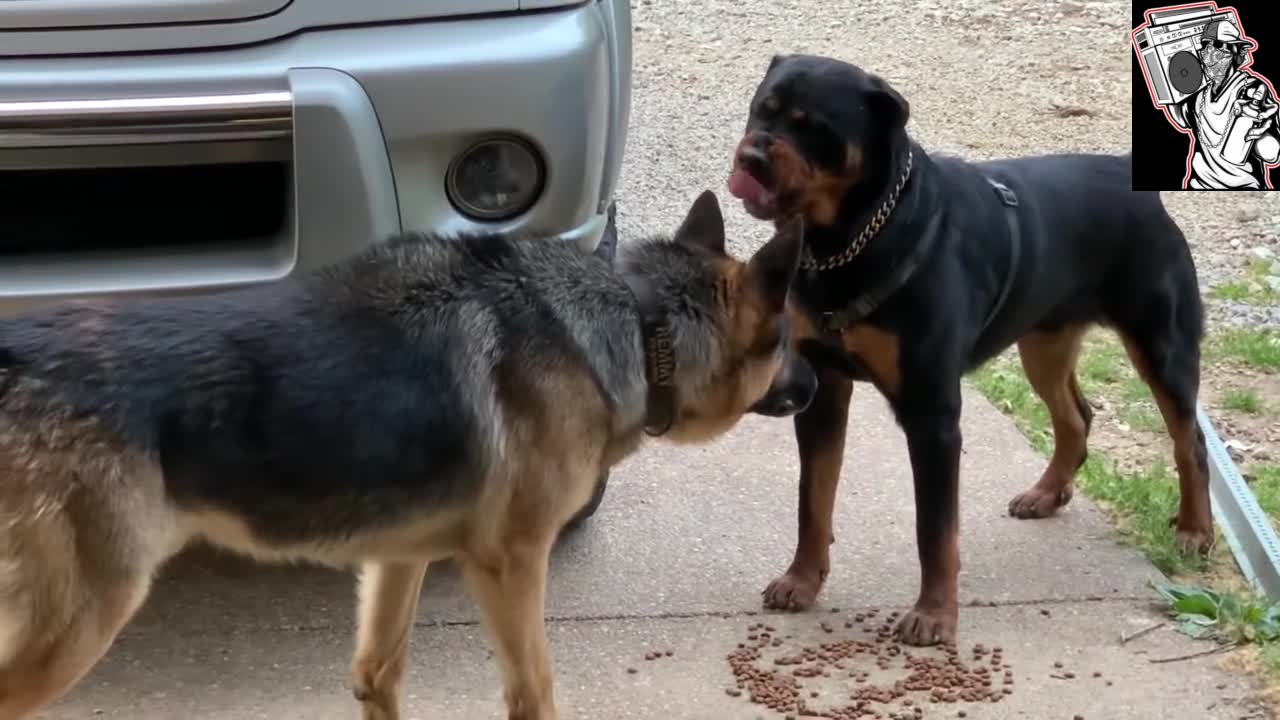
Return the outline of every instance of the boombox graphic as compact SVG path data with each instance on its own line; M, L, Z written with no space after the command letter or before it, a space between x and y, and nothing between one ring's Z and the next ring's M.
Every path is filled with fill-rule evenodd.
M1228 22L1240 31L1240 23L1233 8L1218 10L1216 2L1150 11L1143 27L1134 32L1134 41L1155 102L1162 106L1180 103L1202 88L1206 82L1198 55L1201 44L1201 35L1207 25L1214 22Z

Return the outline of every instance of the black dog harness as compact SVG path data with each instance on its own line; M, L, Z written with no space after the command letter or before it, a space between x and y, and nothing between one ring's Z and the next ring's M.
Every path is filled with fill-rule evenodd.
M841 310L823 312L823 325L826 332L839 333L848 327L866 318L894 293L903 287L915 273L927 257L934 244L942 216L937 212L929 221L921 241L907 257L886 277L867 291L856 297Z
M914 249L883 281L856 297L841 310L823 312L823 330L832 333L838 333L867 317L894 293L903 287L915 273L933 248L941 219L941 213L935 213L927 225L920 243ZM1020 258L1021 247L1020 230L1016 209L1019 204L1017 196L1009 187L991 178L986 178L1004 207L1011 241L1009 267L996 300L983 322L982 330L986 329L1002 309L1010 293Z
M1009 229L1010 245L1009 267L1000 291L994 304L988 313L982 325L980 332L985 331L1001 310L1012 288L1020 260L1021 245L1020 234L1020 227L1017 216L1017 209L1019 202L1016 194L1007 186L991 178L987 178L1002 203L1006 207L1005 214Z

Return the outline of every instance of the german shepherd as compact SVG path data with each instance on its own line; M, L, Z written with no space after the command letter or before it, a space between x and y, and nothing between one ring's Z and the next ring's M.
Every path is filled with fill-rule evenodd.
M793 420L800 459L799 539L791 567L763 591L766 607L800 609L811 606L828 575L834 499L841 471L852 379L871 382L886 397L907 440L914 481L921 588L917 603L896 628L901 639L912 644L954 643L958 616L958 502L962 376L1016 343L1026 377L1052 415L1055 450L1039 481L1009 501L1008 513L1019 518L1045 518L1072 499L1074 476L1084 460L1092 413L1074 374L1082 339L1091 325L1106 325L1118 332L1135 367L1151 389L1172 439L1182 501L1171 523L1184 550L1204 551L1213 541L1205 443L1195 420L1203 315L1196 270L1184 235L1163 207L1158 193L1131 191L1131 156L1064 154L973 163L950 157L932 157L906 133L910 104L886 80L853 65L822 56L774 56L751 102L745 132L735 151L729 189L754 217L781 222L797 214L805 219L804 257L793 295L821 340L802 340L805 355L821 370L819 391L808 409Z
M560 528L587 500L601 471L637 449L647 432L678 443L705 442L728 430L749 410L779 415L804 409L816 388L816 375L789 347L786 301L802 247L799 223L784 227L745 264L728 256L719 203L709 190L698 198L672 239L653 238L622 245L614 267L559 240L495 235L453 238L407 233L316 273L213 296L67 305L0 322L0 719L20 719L60 697L96 663L145 598L158 567L197 539L268 562L305 561L360 569L358 633L352 665L353 691L367 720L399 718L398 692L423 576L430 561L456 558L496 645L510 718L546 720L557 717L542 613L549 552Z

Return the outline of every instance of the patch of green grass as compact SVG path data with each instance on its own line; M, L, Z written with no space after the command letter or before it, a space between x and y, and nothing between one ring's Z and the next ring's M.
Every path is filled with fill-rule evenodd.
M1169 524L1169 518L1177 512L1179 493L1176 479L1166 466L1160 465L1138 472L1118 472L1107 459L1094 451L1079 472L1077 482L1084 492L1113 511L1118 516L1120 533L1141 550L1156 567L1166 574L1183 575L1202 571L1206 565L1205 560L1197 555L1181 553L1176 544L1175 531Z
M1119 342L1110 336L1095 336L1089 338L1085 344L1077 364L1077 370L1082 384L1086 387L1096 384L1111 386L1125 379L1126 371L1130 371L1125 353Z
M1120 419L1134 431L1159 433L1164 431L1163 420L1155 409L1147 405L1136 403L1124 406L1118 414Z
M1208 360L1234 360L1255 368L1271 371L1280 370L1280 333L1269 331L1234 329L1211 335L1205 344L1205 355Z
M1110 508L1118 516L1120 533L1143 551L1154 565L1167 574L1184 574L1202 570L1206 563L1198 556L1184 554L1177 549L1174 532L1167 521L1177 510L1178 490L1176 481L1164 466L1156 466L1145 471L1132 473L1118 471L1100 452L1092 451L1076 477L1079 486L1086 494ZM969 379L991 402L1011 417L1034 449L1047 456L1052 450L1052 431L1048 412L1016 365L999 358L971 374ZM1087 355L1081 358L1081 367L1090 359ZM1100 362L1095 368L1105 367Z
M1262 646L1261 651L1261 659L1263 666L1267 672L1273 675L1280 675L1280 643L1271 642Z
M1232 281L1224 283L1213 288L1210 293L1211 297L1217 299L1240 302L1248 302L1253 291L1247 283L1236 281Z
M1035 393L1017 365L998 359L990 362L970 375L971 381L996 407L1014 419L1015 424L1036 451L1048 455L1053 447L1051 421L1047 408Z
M1259 305L1273 304L1280 300L1280 292L1270 286L1265 279L1270 273L1271 262L1255 258L1250 261L1245 271L1246 279L1227 282L1214 287L1210 292L1210 296L1217 299Z
M1260 660L1263 668L1271 677L1280 676L1280 643L1267 643L1260 648Z
M1250 486L1262 510L1274 519L1280 518L1280 465L1254 465L1248 473L1251 479Z
M1119 395L1120 399L1129 403L1148 402L1153 402L1153 397L1150 388L1134 373L1130 377L1126 377L1119 387Z
M1111 333L1094 333L1087 338L1077 365L1077 370L1085 397L1105 397L1114 405L1119 419L1135 431L1160 433L1164 431L1163 422L1153 402L1150 390L1133 369L1120 341Z
M1263 409L1261 398L1252 390L1245 388L1229 389L1223 394L1221 402L1226 409L1249 414L1259 414Z

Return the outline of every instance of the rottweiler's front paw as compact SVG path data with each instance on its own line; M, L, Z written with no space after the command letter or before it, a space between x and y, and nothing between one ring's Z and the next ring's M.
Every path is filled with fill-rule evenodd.
M1021 519L1045 518L1053 515L1059 507L1065 506L1071 499L1073 495L1073 489L1071 484L1067 484L1061 490L1046 490L1038 484L1017 495L1009 502L1008 509L1009 515Z
M768 609L799 611L807 610L813 606L823 583L822 574L818 571L802 571L793 569L772 581L762 593L764 607Z
M896 634L902 642L915 646L928 646L938 644L955 645L956 637L958 621L958 607L940 608L923 607L918 604L902 618L896 628Z

